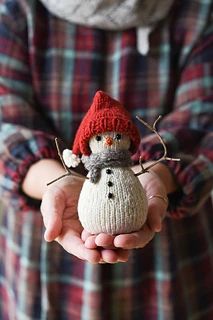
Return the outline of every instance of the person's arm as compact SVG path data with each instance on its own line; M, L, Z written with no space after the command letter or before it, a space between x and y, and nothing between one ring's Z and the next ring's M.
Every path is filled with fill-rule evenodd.
M3 1L0 7L0 94L0 141L0 187L2 191L17 192L21 195L21 183L30 168L29 174L34 168L30 169L32 165L38 162L38 168L42 159L58 159L58 157L54 142L54 136L50 121L45 120L35 101L35 93L33 88L29 57L27 25L25 13L15 0L11 6L9 1ZM28 193L29 188L34 189L38 188L40 182L42 186L42 180L48 180L48 176L52 176L52 169L46 171L41 173L39 170L32 181L26 185L26 193L33 195L31 191ZM36 190L36 198L40 197L40 191Z
M160 179L165 187L166 193L167 195L171 193L174 193L179 187L174 176L171 172L171 171L166 164L159 162L148 171L152 174L153 173L157 175ZM140 172L141 171L141 167L140 165L136 165L133 167L133 171L136 173ZM151 164L153 164L153 162L147 162L144 166L144 167L148 167Z
M43 159L33 164L29 169L23 181L22 185L22 189L26 195L27 195L32 198L36 199L41 200L44 193L47 189L47 184L57 178L65 174L65 171L63 167L60 163L59 161L52 159Z
M55 240L68 252L82 259L95 263L99 262L101 257L99 251L85 248L81 235L82 227L77 217L77 202L84 178L80 177L66 177L46 187L46 183L66 173L61 165L54 141L55 135L50 122L45 120L36 103L34 88L32 81L29 58L28 39L28 31L25 13L21 6L25 2L4 0L0 6L0 114L1 118L0 137L0 192L3 201L11 200L9 205L14 206L13 200L16 199L14 210L23 210L32 204L41 205L41 211L46 229L44 236L47 241ZM43 200L35 203L31 198Z
M184 62L180 66L180 76L174 103L174 111L163 117L157 128L166 143L168 150L168 156L181 159L181 162L169 161L162 162L170 172L170 176L177 187L176 191L169 192L169 207L168 214L172 217L179 218L191 215L196 212L211 193L213 182L213 157L212 148L213 134L212 130L213 118L213 110L212 106L213 96L213 66L212 62L213 50L213 38L210 26L205 28L201 37L199 38ZM141 156L146 168L146 161L154 160L160 158L163 152L163 148L155 134L143 138L135 160ZM167 185L167 178L165 180L161 171L163 167L153 167L164 181Z

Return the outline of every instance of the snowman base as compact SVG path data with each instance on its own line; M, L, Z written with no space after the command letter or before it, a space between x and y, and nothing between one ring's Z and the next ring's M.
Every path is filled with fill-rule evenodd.
M130 168L106 168L102 170L101 177L98 183L93 183L88 179L85 181L80 194L78 205L78 213L80 222L86 231L92 234L106 233L114 235L134 232L142 228L146 220L148 207L146 194L139 180Z

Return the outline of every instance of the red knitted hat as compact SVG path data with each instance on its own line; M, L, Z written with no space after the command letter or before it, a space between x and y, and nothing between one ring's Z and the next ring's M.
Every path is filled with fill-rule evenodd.
M89 146L89 141L92 136L106 132L110 132L114 131L117 132L122 133L130 137L131 143L130 151L133 153L137 148L140 141L140 137L139 132L137 128L132 121L129 114L119 102L113 99L104 92L102 91L97 91L95 95L91 106L81 123L76 134L75 139L73 144L72 153L76 155L82 154L88 156L91 152Z

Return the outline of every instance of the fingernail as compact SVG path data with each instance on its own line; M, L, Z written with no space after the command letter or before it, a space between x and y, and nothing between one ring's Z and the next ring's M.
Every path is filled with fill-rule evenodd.
M155 228L155 232L160 232L162 228L162 226L160 225Z

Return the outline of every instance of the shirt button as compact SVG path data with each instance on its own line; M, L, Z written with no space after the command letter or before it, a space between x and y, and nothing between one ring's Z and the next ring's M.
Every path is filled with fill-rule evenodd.
M113 194L111 193L108 194L108 199L112 199L113 198Z
M107 170L106 168L106 173L108 174L112 174L112 170L108 168Z
M112 187L113 185L114 184L110 181L108 181L107 184L109 187Z

